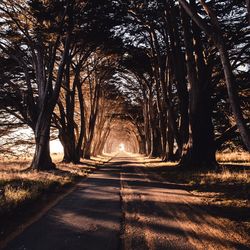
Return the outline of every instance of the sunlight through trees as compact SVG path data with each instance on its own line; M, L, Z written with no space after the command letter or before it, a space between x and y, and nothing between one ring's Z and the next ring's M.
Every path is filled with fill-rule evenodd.
M34 0L2 0L0 4L0 103L1 117L0 136L7 142L13 131L25 126L30 128L33 134L30 142L35 148L31 168L39 170L54 169L55 165L51 160L49 142L51 138L59 140L63 148L63 161L67 163L79 163L82 158L89 159L104 152L126 151L144 154L151 157L160 157L164 161L178 161L180 166L186 169L215 169L218 165L215 156L216 151L227 148L250 150L249 120L250 114L249 97L249 1L240 1L214 2L201 0L157 1L80 1L58 0L54 1ZM1 151L10 153L9 143L3 142Z

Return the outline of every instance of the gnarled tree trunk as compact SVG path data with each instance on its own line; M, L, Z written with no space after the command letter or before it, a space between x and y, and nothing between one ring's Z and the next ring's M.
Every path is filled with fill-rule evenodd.
M220 57L224 72L229 99L232 109L242 140L249 152L250 152L250 135L249 130L243 117L240 105L239 99L234 80L232 69L227 50L225 44L224 39L217 17L204 1L205 0L200 0L201 3L206 13L207 13L211 20L212 26L213 24L213 29L209 26L207 24L188 3L184 0L179 0L181 5L186 12L192 19L196 23L198 27L204 31L208 37L212 39L219 52Z
M35 129L35 151L31 165L31 168L39 171L40 170L50 170L55 168L55 164L53 163L51 158L50 155L50 144L49 146L50 138L50 116L46 115L38 123Z
M202 46L200 42L200 38L195 29L196 27L191 27L189 19L184 11L181 9L182 15L185 47L186 49L187 67L188 79L190 84L189 103L189 117L190 123L189 140L184 146L183 153L179 165L185 167L185 169L199 169L203 168L210 169L217 167L215 156L214 131L211 116L211 111L210 102L211 94L209 90L210 79L207 73L208 69L204 62L202 50ZM191 33L192 28L193 28L193 33Z

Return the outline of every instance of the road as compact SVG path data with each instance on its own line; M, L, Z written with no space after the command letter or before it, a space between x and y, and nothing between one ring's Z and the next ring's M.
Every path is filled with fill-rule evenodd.
M224 219L214 217L202 208L200 199L185 191L180 186L151 178L139 157L124 153L120 153L103 167L78 184L75 190L69 194L8 244L5 249L20 250L75 250L79 249L94 250L108 250L119 249L132 250L190 249L249 249L246 245L247 239L242 238L235 230L231 230Z

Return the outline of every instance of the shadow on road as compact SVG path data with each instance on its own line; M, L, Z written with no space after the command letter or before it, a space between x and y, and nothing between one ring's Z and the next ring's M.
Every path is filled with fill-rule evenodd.
M75 191L67 196L52 209L9 244L6 249L30 249L34 250L51 249L86 249L90 250L95 249L168 249L210 249L234 249L247 249L246 240L240 238L233 230L229 230L221 219L222 217L229 218L224 214L216 215L207 211L207 207L201 204L199 199L185 190L183 185L177 183L165 182L150 178L144 165L133 157L121 155L101 167L85 181L80 183Z

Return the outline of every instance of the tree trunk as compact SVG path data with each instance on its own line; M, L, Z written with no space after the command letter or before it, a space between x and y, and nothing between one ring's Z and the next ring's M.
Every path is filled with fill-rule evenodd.
M159 148L160 146L161 148L161 143L158 142L162 139L158 136L157 130L158 132L159 130L159 129L157 125L158 121L158 118L155 113L157 112L154 112L156 108L155 107L152 102L151 106L152 104L150 111L150 130L151 146L151 150L149 156L152 157L156 157L160 156L161 149L160 151Z
M161 145L161 157L164 159L166 156L167 139L166 136L166 124L165 120L166 110L166 105L165 101L166 101L163 97L162 99L161 93L164 93L164 89L162 88L164 84L162 84L162 74L163 70L161 66L162 65L161 60L161 54L158 42L157 36L154 29L151 29L150 35L151 47L153 52L152 59L152 69L154 74L154 78L156 87L156 101L158 114L159 130Z
M183 152L179 165L187 169L214 169L217 165L215 157L214 132L211 116L210 98L211 95L208 87L209 85L206 81L210 81L209 77L204 83L204 75L207 69L203 62L202 48L199 40L199 36L195 34L195 29L193 26L193 36L190 30L191 30L190 22L185 12L181 8L184 36L184 40L186 52L186 60L188 79L190 84L189 105L189 116L190 124L189 141L184 145ZM196 43L194 48L193 40Z
M161 145L161 143L159 143L161 140L161 134L159 130L159 127L158 126L154 126L156 127L152 128L152 148L149 156L152 157L161 157L162 150Z
M55 165L52 161L51 157L50 156L50 148L49 144L50 140L50 120L49 118L45 118L40 121L40 125L36 127L35 136L35 144L36 142L35 153L31 164L31 168L35 170L42 171L55 169Z
M241 135L242 140L244 143L248 151L250 152L250 134L244 118L241 111L239 99L235 86L235 82L234 81L231 67L231 63L230 63L228 54L222 41L221 44L218 44L217 47L219 51L220 56L223 67L225 78L226 78L227 88L229 98L232 109L238 128Z
M207 24L188 3L184 0L179 0L181 5L186 12L192 19L196 23L199 28L203 30L206 34L215 44L219 52L220 57L225 77L226 83L229 99L232 109L242 140L246 147L250 153L250 134L243 116L242 113L239 101L239 98L236 89L232 69L227 50L225 44L223 35L221 30L219 24L217 17L204 1L200 0L201 3L206 13L210 16L213 27L213 29L209 26Z
M80 159L80 158L77 151L75 150L75 146L72 142L72 137L68 134L66 134L66 130L65 132L60 132L59 137L60 140L62 144L64 150L64 154L63 161L65 163L72 163L76 164L79 163Z
M190 116L191 134L188 143L184 145L184 150L179 165L187 169L215 169L218 165L215 158L215 152L214 133L213 126L210 113L209 101L203 95L203 100L199 104L195 112L191 111Z
M91 142L92 141L88 140L85 145L83 156L84 159L90 159L91 155Z
M145 143L145 151L148 156L150 153L151 148L150 137L150 132L149 115L149 102L146 94L145 92L144 99L143 113L144 119L144 127Z
M178 128L172 131L179 134L177 139L178 141L178 154L181 155L182 153L182 148L185 143L187 143L189 134L188 131L189 124L188 107L189 103L188 102L188 94L186 76L185 57L182 48L180 37L180 32L178 26L178 22L176 10L174 5L171 2L168 8L166 5L166 16L167 22L166 26L169 36L170 42L166 41L168 46L167 49L168 54L171 61L169 65L170 69L170 76L172 81L174 77L175 78L178 97L179 97L180 121L179 132ZM168 93L171 94L171 89Z
M82 151L82 147L84 138L86 138L86 134L85 117L84 104L84 100L82 90L82 84L81 86L80 82L79 80L77 84L78 96L80 107L80 121L81 123L80 128L80 132L78 140L76 147L77 160L80 162L81 155Z
M168 142L167 155L166 159L163 160L167 161L173 161L175 160L174 149L174 133L171 127L169 119L168 120L168 126L167 124L168 128L167 135ZM168 113L169 115L169 112Z

